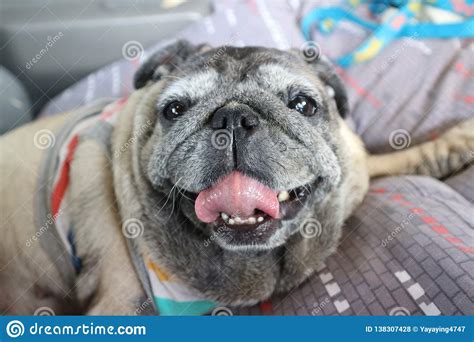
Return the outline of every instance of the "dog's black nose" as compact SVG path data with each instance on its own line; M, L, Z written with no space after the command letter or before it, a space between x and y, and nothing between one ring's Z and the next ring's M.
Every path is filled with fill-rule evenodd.
M259 119L257 115L249 108L244 108L240 106L236 107L223 107L218 109L214 114L211 121L211 127L214 129L227 129L232 131L238 128L242 128L246 130L251 130L259 126Z

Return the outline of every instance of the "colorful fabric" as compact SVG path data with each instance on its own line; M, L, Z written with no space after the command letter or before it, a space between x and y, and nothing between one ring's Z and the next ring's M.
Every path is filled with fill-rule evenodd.
M190 288L181 282L176 280L152 261L148 260L146 265L151 285L155 303L161 315L176 315L180 316L189 315L201 315L211 312L217 305L215 302L204 299L202 295L193 289Z
M77 273L81 271L81 262L75 252L74 239L74 230L68 212L69 173L71 161L73 160L75 151L84 132L99 124L114 126L121 109L126 104L126 99L124 98L105 107L102 112L96 115L87 117L78 123L70 131L67 137L63 140L57 156L57 165L54 176L53 189L50 202L51 214L54 220L54 225ZM155 263L147 255L138 257L145 267L148 284L143 284L145 288L151 288L151 297L153 297L156 310L160 315L200 315L210 313L218 304L207 300L198 292L175 278ZM139 254L133 247L130 252L135 255Z
M106 107L100 115L89 117L83 120L72 129L64 140L63 144L59 150L57 157L56 168L50 202L51 213L55 226L63 244L70 256L77 273L80 271L81 265L80 259L76 255L73 241L74 236L69 216L67 212L68 204L68 192L70 164L73 158L76 149L78 145L81 132L97 123L99 121L113 125L116 120L115 114L125 101L120 101Z
M394 1L387 0L379 2L370 2L369 7L373 15L389 13L380 24L360 19L348 10L338 7L316 8L303 18L301 25L302 32L307 40L311 40L311 29L317 23L322 32L330 33L335 27L338 22L344 20L353 22L366 29L373 31L372 35L352 52L336 59L336 63L344 68L367 61L375 57L380 51L394 40L404 36L418 39L425 38L474 38L474 5L463 1L431 0L406 0ZM452 12L466 19L457 23L444 24L422 23L415 22L421 11L422 6L433 7ZM349 5L353 7L360 5L362 1L349 1ZM397 8L399 9L389 12L389 8Z

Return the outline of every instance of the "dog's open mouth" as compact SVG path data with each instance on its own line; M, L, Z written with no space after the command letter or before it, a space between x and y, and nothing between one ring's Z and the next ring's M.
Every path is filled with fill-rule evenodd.
M214 223L216 227L232 230L235 234L254 231L256 236L269 235L271 230L275 230L278 226L278 221L292 219L304 205L306 200L311 192L312 185L307 185L279 192L271 189L258 181L239 172L234 171L211 187L200 192L195 203L195 211L198 218L205 223Z

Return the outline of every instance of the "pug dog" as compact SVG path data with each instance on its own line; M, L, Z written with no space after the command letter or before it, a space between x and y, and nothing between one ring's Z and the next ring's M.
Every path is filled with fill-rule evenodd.
M31 123L1 137L1 190L0 309L3 314L31 314L39 307L49 307L57 314L108 314L133 315L149 298L140 268L149 261L157 264L175 279L207 299L226 306L248 306L297 287L337 248L344 222L362 201L368 189L370 177L408 173L423 174L443 178L471 161L474 148L474 120L465 121L453 127L436 140L385 155L368 155L359 136L351 131L345 120L349 110L343 83L326 58L305 59L299 51L282 51L270 48L193 45L185 41L178 41L151 56L136 73L134 93L121 101L114 125L76 140L74 154L66 158L68 179L67 205L52 221L69 221L72 231L67 238L74 241L72 254L80 264L72 273L67 251L54 239L41 243L53 228L49 225L43 230L37 220L37 207L50 200L50 184L40 180L41 166L53 163L50 150L36 148L32 142L39 130L54 132L56 143L70 121L80 112L97 110L88 108ZM124 224L133 221L141 230L137 237L124 234ZM308 226L318 234L301 234Z

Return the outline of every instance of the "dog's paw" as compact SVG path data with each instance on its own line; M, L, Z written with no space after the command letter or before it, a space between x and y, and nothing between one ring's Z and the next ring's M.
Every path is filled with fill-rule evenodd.
M450 174L455 173L465 166L465 165L474 163L474 119L470 119L460 123L449 130L445 134L441 136L440 143L435 145L436 152L438 155L438 160L442 162L441 169Z

